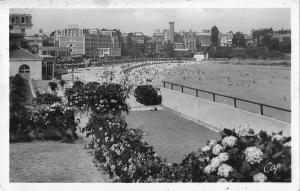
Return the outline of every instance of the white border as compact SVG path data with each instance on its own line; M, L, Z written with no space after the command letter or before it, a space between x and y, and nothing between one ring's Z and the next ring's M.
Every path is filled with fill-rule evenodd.
M299 1L297 0L239 0L204 0L200 1L192 0L183 1L179 0L169 0L165 1L159 0L146 0L142 1L134 0L88 0L84 1L76 0L73 1L69 0L62 1L54 0L40 1L42 0L0 0L0 64L1 68L0 73L1 78L0 83L0 143L0 190L28 190L32 191L37 190L71 190L75 191L80 190L165 190L232 190L240 191L245 190L287 190L285 191L299 190L299 146L300 148L299 139ZM60 184L50 183L31 184L29 183L23 184L9 183L9 133L8 129L9 109L8 94L9 64L9 57L8 44L9 40L8 25L9 8L291 8L292 49L292 73L291 77L292 117L291 131L292 137L292 183L263 183L259 184L253 183L234 183L230 184L224 183L181 183L169 184L165 183L145 184L101 183L94 184L90 183L75 183L71 184L61 183Z

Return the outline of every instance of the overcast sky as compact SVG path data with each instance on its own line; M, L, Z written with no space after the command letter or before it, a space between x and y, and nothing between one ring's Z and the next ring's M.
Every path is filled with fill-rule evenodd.
M244 9L206 9L142 9L96 9L26 9L10 10L14 13L32 13L33 32L37 33L39 28L43 29L45 33L49 33L54 30L62 29L70 24L77 24L80 26L90 28L107 28L112 29L116 28L121 29L122 32L143 32L144 34L151 35L155 29L161 29L168 28L168 23L171 19L175 21L175 31L186 30L184 31L193 30L201 31L203 29L209 29L215 24L223 34L231 30L235 32L240 31L244 33L250 34L251 29L256 28L267 28L271 27L276 30L281 28L290 29L290 9L276 9L272 8L258 9Z

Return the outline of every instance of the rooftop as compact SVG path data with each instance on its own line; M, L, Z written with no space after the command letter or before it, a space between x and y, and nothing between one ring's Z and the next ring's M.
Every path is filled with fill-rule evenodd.
M41 60L42 58L22 48L18 47L18 48L10 50L9 53L9 55L10 59L17 60Z

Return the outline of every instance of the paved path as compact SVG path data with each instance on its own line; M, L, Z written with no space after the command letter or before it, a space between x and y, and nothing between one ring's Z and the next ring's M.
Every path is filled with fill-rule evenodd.
M89 154L87 149L83 149L83 144L79 142L73 144L54 142L34 142L32 143L16 143L10 144L10 182L110 182L107 174L100 170L97 170L93 163L93 157Z

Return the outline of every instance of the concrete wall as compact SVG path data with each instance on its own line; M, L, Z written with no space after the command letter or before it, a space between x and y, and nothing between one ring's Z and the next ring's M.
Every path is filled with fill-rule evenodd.
M254 127L254 130L257 132L264 130L270 133L273 132L278 132L282 130L285 135L290 135L290 124L285 122L264 116L258 114L252 113L232 107L219 103L214 102L189 95L176 91L164 88L161 88L162 102L163 106L172 110L194 121L206 124L216 129L221 130L224 128L233 129L239 126L239 125L248 124Z
M19 67L24 64L28 65L30 68L30 79L39 80L43 79L42 78L42 61L40 60L11 60L10 63L10 76L13 76L19 73Z

